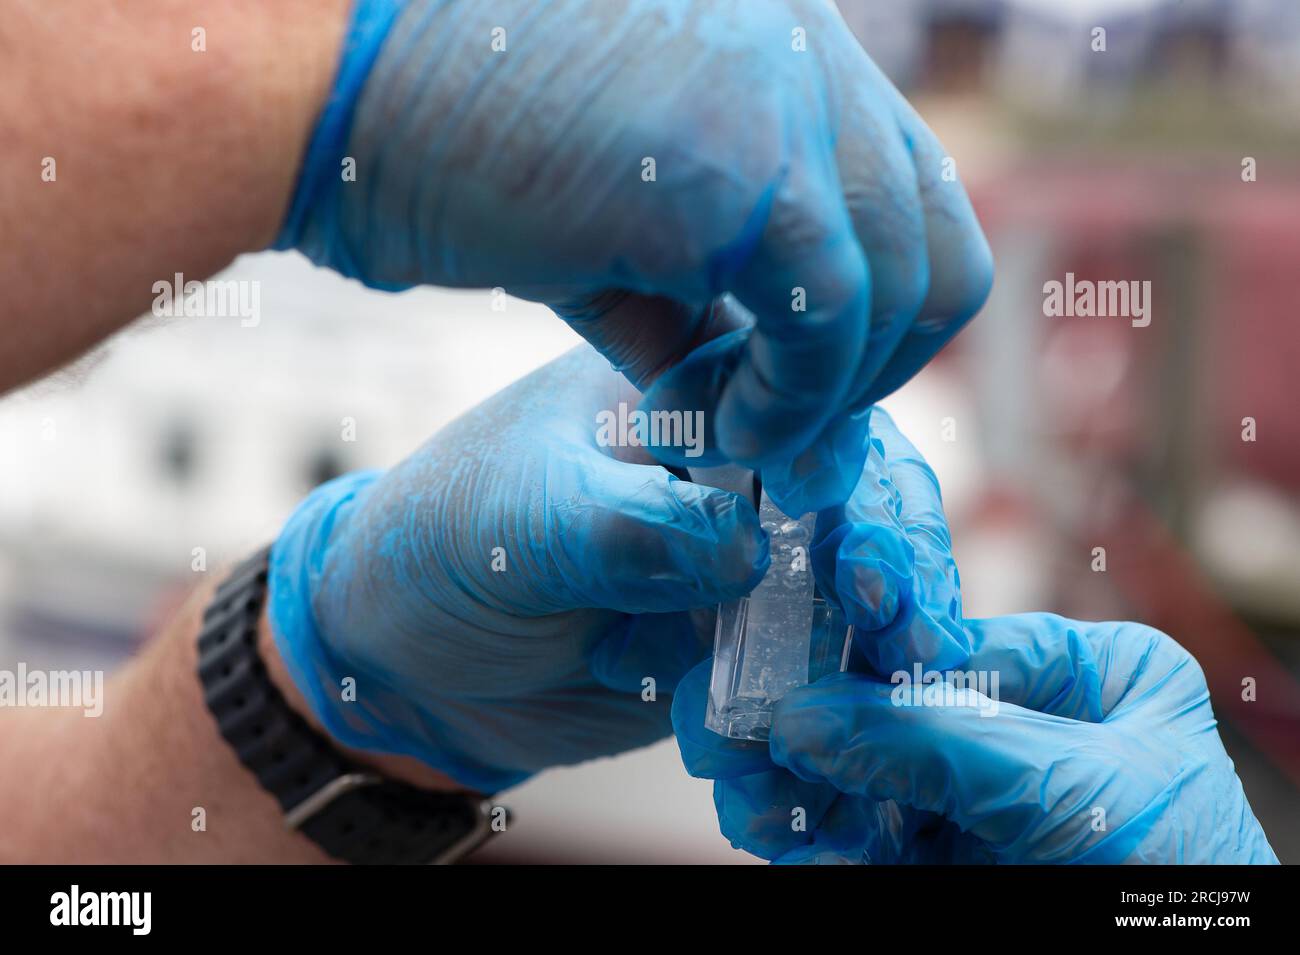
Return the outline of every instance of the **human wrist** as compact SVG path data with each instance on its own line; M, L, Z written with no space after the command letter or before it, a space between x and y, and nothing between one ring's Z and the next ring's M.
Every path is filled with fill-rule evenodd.
M256 193L270 201L245 203L249 211L244 226L248 233L240 245L240 252L266 249L275 235L290 200L302 158L318 118L328 98L353 0L276 0L272 3L244 3L209 23L205 55L218 57L216 68L209 71L210 96L220 102L214 111L238 124L244 157L238 167L258 172L260 180ZM221 17L237 18L234 26Z

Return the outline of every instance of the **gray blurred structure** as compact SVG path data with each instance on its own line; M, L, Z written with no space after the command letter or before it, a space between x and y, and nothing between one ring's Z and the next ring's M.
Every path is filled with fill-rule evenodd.
M1095 109L1100 96L1125 94L1142 84L1232 84L1244 94L1255 95L1271 106L1300 103L1300 5L1289 0L1156 0L1133 2L1064 3L1051 0L837 0L846 21L885 73L905 90L972 93L988 87L1007 99L1044 111ZM1106 30L1106 52L1093 51L1092 29ZM1283 123L1297 123L1300 117L1290 110L1275 117Z

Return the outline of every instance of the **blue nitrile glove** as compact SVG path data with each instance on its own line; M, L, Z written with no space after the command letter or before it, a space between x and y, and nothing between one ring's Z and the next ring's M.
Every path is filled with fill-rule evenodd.
M874 408L870 420L871 441L866 465L848 505L819 513L812 559L821 592L842 608L856 629L853 668L887 675L920 662L926 669L962 667L969 652L968 637L961 625L960 585L937 480L926 462L882 409ZM735 846L764 858L797 861L829 855L885 861L977 861L983 856L960 843L961 832L940 817L908 810L894 803L844 794L826 782L807 782L772 762L767 744L726 739L705 729L703 721L711 661L705 661L683 678L673 702L673 722L686 768L693 776L713 778L720 828Z
M830 784L843 793L872 800L893 800L903 818L918 812L936 813L962 830L945 841L961 862L982 851L994 861L1016 863L1277 863L1277 859L1253 813L1218 734L1204 675L1195 660L1169 636L1137 623L1086 623L1040 613L966 622L973 646L966 672L1000 676L996 701L971 689L957 689L945 705L895 705L890 683L855 674L840 674L790 693L777 705L771 741L771 758L810 786ZM848 854L826 839L829 855Z
M597 443L597 413L609 408L622 380L597 353L583 346L508 388L442 430L421 449L388 473L346 475L316 490L291 517L272 551L270 622L291 674L328 730L345 744L369 750L413 755L471 788L494 792L551 765L572 763L645 745L668 734L670 697L680 676L707 652L712 628L695 626L689 608L709 608L750 591L769 565L768 544L752 505L737 495L678 480L657 465L625 463Z
M302 250L313 260L380 289L416 286L497 287L550 305L641 388L659 376L642 406L671 411L704 410L714 424L709 459L667 459L691 467L722 463L722 457L772 472L765 486L786 513L803 513L845 501L863 466L863 409L907 380L981 307L991 283L991 255L951 160L919 117L862 51L830 0L358 0L332 96L313 136L277 248ZM746 324L755 323L692 354L718 328Z
M701 664L680 681L672 716L688 772L713 779L721 830L740 848L779 862L965 863L990 862L1276 862L1218 737L1203 675L1195 661L1168 636L1134 623L1078 623L1045 613L961 622L958 585L937 483L921 457L877 409L870 425L878 440L854 500L872 483L893 503L914 555L912 574L892 556L901 536L862 508L843 541L862 540L858 551L841 544L835 557L834 588L857 630L855 670L790 692L775 709L770 745L726 740L702 727L710 664ZM915 677L918 663L924 680L940 673L954 693L909 706L896 672ZM813 550L822 590L829 593L826 554ZM897 602L900 618L879 628Z

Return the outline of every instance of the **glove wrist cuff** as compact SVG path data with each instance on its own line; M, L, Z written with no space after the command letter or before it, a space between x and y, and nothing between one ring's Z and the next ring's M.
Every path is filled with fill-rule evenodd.
M384 41L407 0L356 0L349 29L342 48L331 94L320 116L305 154L285 221L271 248L280 251L303 247L308 221L315 209L327 206L342 185L341 164L350 135L357 100ZM325 250L301 249L317 263Z
M347 474L314 490L291 515L272 548L269 564L267 614L275 644L289 674L319 721L342 743L361 749L374 749L374 742L363 726L345 718L340 706L341 681L350 668L333 652L324 639L314 613L313 599L320 586L331 538L336 531L341 509L354 501L358 493L375 481L382 472L370 471Z

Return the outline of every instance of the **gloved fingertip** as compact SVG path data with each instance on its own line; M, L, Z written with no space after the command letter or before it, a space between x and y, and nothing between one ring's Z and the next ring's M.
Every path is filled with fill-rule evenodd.
M672 700L672 723L685 769L689 775L698 778L721 779L743 776L772 769L766 743L728 739L709 730L704 723L712 666L712 659L701 662L680 681Z
M785 808L773 800L769 780L778 775L790 779L788 774L770 768L766 771L743 777L717 780L714 785L714 803L720 831L732 847L763 859L771 860L779 856L792 846L808 840L807 832L794 830L791 826Z
M770 545L752 506L738 495L679 479L660 468L602 460L594 461L587 472L567 478L578 489L552 508L555 544L552 549L560 554L572 607L602 607L628 613L668 613L712 605L745 595L762 579L770 561Z
M697 530L691 550L702 594L719 602L739 598L749 593L762 579L771 563L770 542L753 507L738 494L682 480L670 475L669 486L683 507L700 515L701 527Z
M833 779L864 754L853 749L853 743L871 709L877 705L889 706L889 685L876 682L855 674L845 673L829 676L810 685L791 690L775 707L769 746L770 760L807 782L831 781L847 792L842 780Z
M683 440L687 423L693 426L691 441L682 440L680 447L670 443L651 447L655 457L675 466L698 467L720 465L730 460L718 444L714 419L724 387L740 358L751 332L750 328L742 327L721 335L700 345L658 376L642 396L638 409L652 419L655 414L680 415Z
M885 560L878 558L867 558L859 561L841 563L837 569L837 589L840 594L848 622L859 630L874 631L886 629L897 619L902 602L910 592L909 580Z
M811 445L795 456L766 465L762 470L764 485L770 498L787 514L798 515L821 511L841 505L851 497L861 475L868 452L869 424L872 408L846 413L833 419Z
M686 773L695 778L721 780L737 778L771 770L773 766L766 744L759 742L727 739L707 729L702 721L688 728L681 727L675 718L673 726ZM673 697L674 702L681 696L680 692Z
M719 781L715 785L715 801L723 834L732 844L762 858L774 859L793 848L823 836L822 829L830 812L839 800L840 794L833 787L803 782L784 770L770 769L765 772Z
M905 536L893 528L866 524L854 524L840 542L835 567L836 590L840 596L848 622L856 628L872 631L886 629L896 620L903 604L913 593L914 553Z
M851 494L857 478L856 470L836 464L824 466L808 474L794 474L787 464L778 463L762 468L764 490L775 504L787 515L801 515L822 511L842 504Z

